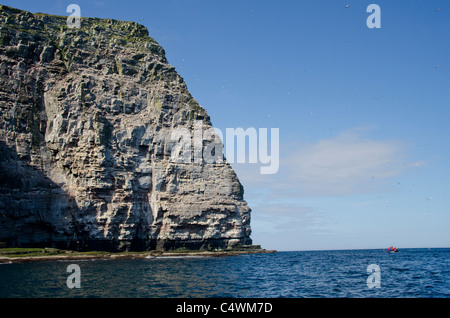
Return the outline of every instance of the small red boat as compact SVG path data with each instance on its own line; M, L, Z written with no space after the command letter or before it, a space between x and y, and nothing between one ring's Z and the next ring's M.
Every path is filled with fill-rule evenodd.
M391 248L390 246L387 250L387 252L395 252L393 253L398 252L398 249L395 247L391 246Z

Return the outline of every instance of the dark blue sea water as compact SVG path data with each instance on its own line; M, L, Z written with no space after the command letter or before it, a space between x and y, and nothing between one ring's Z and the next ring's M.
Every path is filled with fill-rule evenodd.
M280 297L295 298L341 298L381 297L385 298L408 297L450 297L450 249L404 249L397 253L388 253L382 250L309 251L299 252L282 252L271 254L259 254L223 257L193 258L158 258L134 260L107 260L6 264L0 265L0 297L131 297L135 298L148 297L179 297L196 298L211 297L276 298ZM67 266L73 263L78 264L81 270L80 288L67 288ZM380 270L379 287L369 288L367 281L371 273L366 271L370 264L377 264Z

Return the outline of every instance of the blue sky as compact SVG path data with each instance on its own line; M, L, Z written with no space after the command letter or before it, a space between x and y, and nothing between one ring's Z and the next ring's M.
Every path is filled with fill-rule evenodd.
M403 247L450 247L450 127L450 8L445 0L415 1L312 0L306 1L230 0L84 1L4 1L0 3L31 11L67 15L66 8L71 2L80 5L82 16L134 21L145 25L154 39L164 47L169 62L185 80L191 93L209 113L214 126L224 131L229 127L280 128L280 169L276 175L261 175L256 164L233 164L245 189L245 198L252 209L253 242L269 249L298 250ZM381 29L368 29L366 7L373 2L381 7Z

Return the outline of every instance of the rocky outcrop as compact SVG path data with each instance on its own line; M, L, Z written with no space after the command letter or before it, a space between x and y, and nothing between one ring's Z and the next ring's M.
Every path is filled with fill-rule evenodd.
M210 118L188 91L185 83L166 59L164 50L149 36L146 28L136 23L92 18L81 18L81 28L67 28L66 18L27 12L0 5L0 241L9 246L50 246L83 250L131 250L183 248L200 249L224 248L250 244L250 210L243 197L243 188L231 166L221 157L211 160L195 157L195 151L205 151L210 143L220 140L210 134L201 140L200 149L194 147L191 160L175 160L174 150L180 151L173 131L193 131L200 126L203 132L211 128Z

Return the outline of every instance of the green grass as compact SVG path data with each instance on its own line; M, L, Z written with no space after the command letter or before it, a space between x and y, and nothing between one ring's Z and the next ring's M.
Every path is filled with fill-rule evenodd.
M0 254L11 254L20 253L22 254L36 252L42 252L43 249L41 248L1 248L0 250Z
M225 253L244 251L250 251L261 247L255 245L253 246L221 250L193 250L185 248L180 248L167 251L161 251L157 250L136 252L134 251L117 252L101 251L93 251L81 252L69 250L62 250L54 248L0 248L0 257L16 258L23 257L53 256L92 256L125 255L147 255L149 254L155 256L162 254L188 254L192 253L193 254L213 252L220 253Z
M61 253L62 251L57 249L49 248L0 248L0 256L13 257L22 257L41 256L56 255Z
M63 250L52 248L0 248L0 257L9 257L13 258L18 257L24 257L47 256L52 256L57 255L64 256L62 255L73 256L80 256L87 255L85 256L98 255L105 255L113 254L117 255L138 254L148 254L148 251L140 252L121 252L113 253L106 251L91 251L81 252L69 250Z

